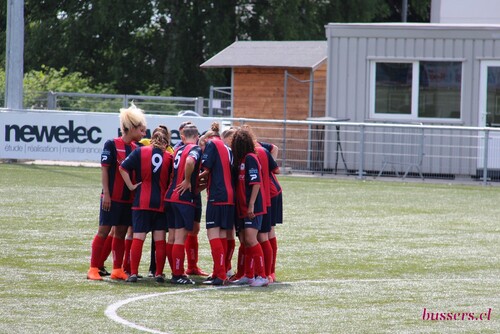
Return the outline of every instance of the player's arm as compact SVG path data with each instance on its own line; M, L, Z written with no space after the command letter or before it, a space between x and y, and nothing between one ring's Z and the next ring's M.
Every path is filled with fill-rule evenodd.
M211 171L207 168L205 168L198 176L198 183L197 192L200 192L206 189L208 185L208 179L210 172Z
M248 205L248 217L251 219L255 218L254 209L254 205L258 195L260 188L260 184L258 183L256 183L252 185L252 189Z
M111 202L109 186L109 166L101 166L101 180L103 192L102 204L102 209L105 211L109 211L111 207Z
M183 195L186 190L191 190L191 177L195 167L195 159L192 157L188 156L186 160L185 166L184 179L181 183L176 186L175 191L179 192L181 196L182 195Z
M277 160L278 156L278 152L279 150L277 146L273 144L265 142L259 142L260 145L264 147L264 148L270 152L274 160Z
M134 184L132 183L129 172L124 168L121 165L119 168L119 171L124 181L124 182L131 191L135 190L142 182L141 182Z
M275 159L273 160L277 160L278 156L278 152L279 150L277 146L273 144L272 143L272 148L270 152L272 156Z

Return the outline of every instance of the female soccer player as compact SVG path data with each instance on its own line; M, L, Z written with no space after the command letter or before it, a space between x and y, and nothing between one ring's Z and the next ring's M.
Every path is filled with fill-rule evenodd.
M125 256L124 260L123 265L125 272L130 272L130 251L133 238L133 233L132 226L130 226L127 232L127 235L125 241ZM155 277L156 267L156 257L155 242L153 238L151 238L150 259L150 263L148 277ZM171 135L169 129L164 125L160 125L153 131L159 131L163 132L165 136L169 137L169 144L166 149L166 151L172 154L174 153L174 149L171 145ZM143 138L139 143L140 146L145 146L151 144L151 138ZM139 274L137 278L142 278Z
M152 231L156 252L155 262L156 266L155 280L160 283L164 283L163 272L166 256L166 244L165 240L167 227L166 217L164 211L164 196L170 181L170 175L172 171L173 157L166 149L169 144L169 135L165 134L162 128L157 128L153 133L150 146L141 146L131 153L120 166L120 171L125 183L130 190L136 190L132 210L133 236L130 257L131 276L126 281L131 282L138 282L138 270L145 238L148 232ZM133 183L129 175L133 172L137 183Z
M236 244L235 240L237 224L235 223L238 221L237 214L237 210L235 209L233 220L233 229L227 232L227 243L226 266L227 274L229 281L233 281L238 280L244 276L244 242L240 239L240 245L238 249L237 260L237 267L239 272L234 273L232 269L232 263L231 263ZM239 127L232 126L222 132L221 137L224 142L226 146L231 147L232 141L234 134ZM237 177L234 172L234 167L232 170L232 177L233 187L236 183Z
M187 266L186 273L187 275L208 276L208 274L198 266L199 254L199 246L198 235L200 230L200 226L202 213L202 206L201 193L196 193L195 198L196 208L195 213L193 229L188 232L185 243L185 247L187 260ZM193 124L191 121L184 121L179 127L179 133L182 137L184 127ZM174 149L185 144L181 141L176 144Z
M186 274L184 269L185 251L185 242L188 231L192 231L194 226L196 207L197 184L201 161L201 148L196 144L198 139L198 128L193 124L189 124L184 127L181 138L184 145L177 147L174 154L173 177L172 182L166 193L165 200L167 202L167 217L169 232L168 243L172 249L169 261L172 271L172 276L171 283L176 284L195 284Z
M206 225L207 230L207 234L210 244L213 261L213 273L210 278L203 282L205 284L218 285L222 285L226 284L227 278L226 259L227 247L227 232L232 231L234 223L234 193L231 170L232 160L232 154L230 148L226 146L220 137L219 132L219 124L215 121L211 127L211 131L209 131L199 140L203 147L202 165L203 171L200 175L200 179L206 178L207 188Z
M270 282L275 282L276 280L275 268L276 264L278 245L277 238L275 228L277 224L282 224L283 220L283 205L282 188L275 174L280 174L280 168L272 169L272 173L270 173L271 179L270 196L271 194L271 212L270 216L271 222L271 229L268 235L269 242L272 248L273 256L271 266ZM259 142L259 144L268 150L276 161L279 148L273 144Z
M266 212L264 205L262 191L262 178L261 167L257 156L255 153L255 144L252 135L245 129L239 129L234 134L231 147L234 157L234 161L233 168L238 177L236 185L236 201L240 227L239 233L241 234L245 244L245 275L240 280L233 282L236 284L249 284L254 287L263 286L267 286L269 282L266 276L264 266L264 257L261 245L258 241L257 236L262 224L262 217Z
M120 109L120 121L121 137L106 141L101 156L101 175L102 189L98 231L93 240L92 245L90 268L87 274L87 278L93 280L103 280L98 269L104 267L104 262L109 253L105 245L112 227L114 227L114 234L112 238L111 248L113 252L113 269L111 275L111 279L127 279L128 275L121 268L124 255L124 238L128 228L131 224L131 206L133 199L132 193L125 185L122 177L119 172L119 166L136 147L135 143L145 136L146 130L146 121L143 111L133 105L129 108Z
M266 276L272 284L275 276L273 268L273 262L275 262L274 250L277 250L277 244L272 244L270 239L274 238L273 242L276 241L273 225L276 225L277 214L282 207L277 197L281 191L275 175L279 173L280 171L274 157L272 156L271 151L277 152L277 147L271 144L258 142L249 125L243 127L250 132L254 138L254 142L256 146L256 152L262 168L263 184L263 190L264 200L267 212L263 217L262 226L258 234L258 240L263 250ZM273 205L273 197L274 199L274 208ZM271 236L272 231L273 235Z

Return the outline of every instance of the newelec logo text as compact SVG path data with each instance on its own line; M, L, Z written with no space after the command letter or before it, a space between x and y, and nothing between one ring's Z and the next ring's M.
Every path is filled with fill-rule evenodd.
M88 142L95 144L100 143L103 137L99 136L103 131L98 127L95 126L88 128L81 126L74 127L74 121L70 120L68 126L62 125L57 126L53 125L51 126L25 125L21 126L17 125L5 125L5 141L10 142L12 137L15 142L46 142L51 143L55 141L59 143L77 143L82 144Z

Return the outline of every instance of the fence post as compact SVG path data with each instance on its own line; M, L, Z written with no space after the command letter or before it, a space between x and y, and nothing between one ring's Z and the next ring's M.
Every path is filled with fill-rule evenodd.
M50 110L55 110L56 108L56 93L49 91L47 97L47 109Z
M212 117L213 115L213 104L214 90L214 86L212 85L210 86L209 95L209 117Z
M484 132L484 143L483 162L483 185L487 185L487 181L488 177L487 178L488 170L488 156L489 136L489 131L487 128Z
M288 76L288 72L289 71L285 70L284 81L284 101L283 122L284 120L283 127L283 143L282 164L282 168L285 169L286 165L286 134L287 126L286 122L287 116L287 96Z
M123 103L123 108L127 108L129 104L128 101L128 97L127 95L123 95L123 101L122 105Z
M195 99L195 112L199 114L201 116L203 116L203 113L204 101L203 97L198 97L196 98Z
M360 149L359 154L360 154L359 158L358 173L358 179L364 179L364 167L365 149L364 145L365 141L365 125L361 125L360 134Z

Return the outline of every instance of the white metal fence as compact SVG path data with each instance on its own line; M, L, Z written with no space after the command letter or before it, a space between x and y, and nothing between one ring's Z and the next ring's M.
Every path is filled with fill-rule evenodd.
M484 127L441 126L416 124L357 123L349 122L281 120L218 117L223 128L229 124L238 125L246 124L251 126L259 140L274 143L280 148L278 163L288 171L322 174L333 174L352 175L359 178L374 177L392 177L425 179L468 180L486 183L490 181L500 182L500 128ZM35 125L44 129L50 127L42 120L37 124L18 124L14 120L7 129L0 129L0 133L5 130L4 137L0 143L6 152L17 147L17 139L22 138L32 141L35 136ZM51 125L50 130L60 137L70 136L58 125ZM19 130L19 138L10 138L14 143L6 142L14 127ZM71 112L67 112L64 119L57 123L67 124L66 118L71 118ZM200 118L199 125L200 132L204 131L202 124L208 124ZM96 122L95 126L106 126L99 123L99 118L92 118L92 122ZM40 145L45 144L40 131ZM168 127L169 118L162 119ZM96 116L102 113L88 113ZM195 123L197 118L191 118ZM117 112L119 107L112 111Z
M201 116L220 117L230 117L232 114L232 103L230 89L229 87L211 87L210 92L210 96L208 99L201 97L174 97L135 95L113 94L100 94L65 92L48 92L26 91L24 95L24 105L26 109L39 110L81 111L98 112L116 112L121 108L130 106L132 102L149 114L158 114L174 116L187 111ZM0 93L0 105L3 105L3 95Z
M373 177L391 177L427 179L468 180L481 182L500 181L500 128L484 128L453 126L436 126L417 124L397 124L305 121L289 121L242 119L231 119L234 125L250 125L259 140L273 143L280 147L279 164L287 170L312 173L353 175L360 178Z

